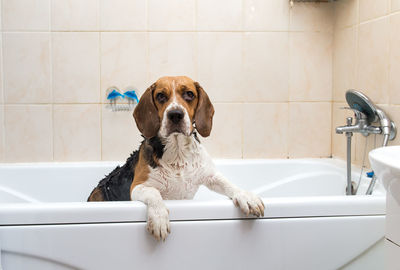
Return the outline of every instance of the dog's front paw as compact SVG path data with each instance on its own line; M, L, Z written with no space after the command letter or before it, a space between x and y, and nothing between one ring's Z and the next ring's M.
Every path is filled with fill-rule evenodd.
M156 239L158 241L163 240L164 242L166 238L170 232L169 213L168 209L164 206L159 206L155 207L149 207L148 210L148 215L147 228L148 232L152 234Z
M233 201L235 205L241 209L246 215L252 214L258 217L263 216L264 216L264 209L265 207L261 199L253 193L241 190L236 193L232 198Z

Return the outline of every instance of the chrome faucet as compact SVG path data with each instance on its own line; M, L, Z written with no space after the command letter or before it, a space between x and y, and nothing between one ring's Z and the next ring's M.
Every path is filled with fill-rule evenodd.
M353 117L347 117L347 126L340 126L336 128L336 133L341 134L345 133L347 140L347 182L346 195L354 195L356 192L358 187L354 187L351 178L351 138L354 133L362 133L366 138L370 134L380 134L384 135L383 142L383 146L387 146L388 141L394 139L397 132L395 124L385 113L385 112L375 105L367 96L360 92L355 90L348 90L346 93L346 99L350 107L345 109L353 110L356 124L352 125ZM372 194L373 188L377 179L374 176L371 181L366 194L368 195ZM380 126L372 126L371 124L378 121L379 119Z
M336 133L341 134L350 132L353 133L360 133L364 135L364 136L368 136L370 134L381 134L382 132L381 127L371 126L366 115L360 111L356 110L357 109L347 108L348 107L342 109L348 109L353 110L355 119L355 123L353 126L352 123L353 118L348 116L347 121L347 125L345 126L340 126L336 128Z

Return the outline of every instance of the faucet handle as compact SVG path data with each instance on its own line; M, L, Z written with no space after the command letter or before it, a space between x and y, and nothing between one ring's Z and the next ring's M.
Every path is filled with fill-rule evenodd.
M357 119L367 119L367 116L362 112L356 109L349 107L342 107L339 109L343 109L352 110L354 112L356 120Z
M353 117L352 119L352 117L348 117L347 116L346 121L347 126L351 126L352 124Z

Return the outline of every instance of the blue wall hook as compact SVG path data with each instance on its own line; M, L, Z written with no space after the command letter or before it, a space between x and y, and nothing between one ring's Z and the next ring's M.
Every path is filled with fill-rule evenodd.
M138 104L139 102L139 100L135 91L133 90L129 90L131 91L126 91L124 94L124 96L132 100L135 100Z
M115 89L113 90L107 95L107 99L110 100L116 99L116 98L120 97L124 98L125 96L120 93L116 90Z
M131 111L134 107L137 103L138 105L139 100L137 96L136 91L134 91L132 87L126 89L125 93L121 94L119 90L116 86L112 86L107 89L106 96L109 103L109 107L113 111ZM123 101L126 100L125 102Z

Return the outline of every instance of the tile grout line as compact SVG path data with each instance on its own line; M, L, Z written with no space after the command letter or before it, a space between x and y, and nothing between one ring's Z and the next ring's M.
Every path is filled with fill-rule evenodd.
M245 152L244 141L245 141L244 134L244 120L243 122L244 116L245 107L244 103L240 103L241 105L241 158L244 159Z
M241 0L241 14L240 29L243 34L245 27L244 25L245 23L244 17L245 19L245 0Z
M101 17L100 19L101 13L101 9L100 11L101 7L101 0L97 0L97 10L96 19L97 25L96 29L97 27L97 32L101 32Z
M96 105L101 107L99 111L100 113L100 143L100 159L102 162L103 158L103 113L102 96L102 87L103 87L101 78L102 70L102 44L101 23L101 11L102 7L101 2L100 0L97 1L98 5L97 13L98 31L98 50L99 68L98 73L99 71L99 78L98 76L99 84L99 104Z
M195 49L194 47L195 63L195 76L196 76L195 80L198 81L199 77L199 62L198 57L199 45L198 26L198 17L197 19L198 11L197 7L198 5L198 1L200 0L194 0L194 14L193 18L194 26L194 31L195 29L194 36L195 40L194 43Z
M194 17L193 15L194 19L194 31L197 32L198 32L198 16L197 18L198 14L198 1L200 0L194 0Z
M148 5L149 5L148 1L146 1L145 10L145 17L146 23L145 27L146 39L146 75L147 81L150 85L151 74L150 69L150 40L149 21L149 9ZM147 90L145 89L143 89L143 93L142 94Z
M390 17L388 20L388 41L387 39L388 45L387 43L388 48L388 52L387 59L388 59L387 66L387 74L386 78L387 82L386 88L387 86L386 92L387 90L387 97L389 98L388 102L390 106L391 104L392 106L390 96L391 90L390 83L391 75L390 73L391 69L392 49L393 45L391 41L392 41L392 34L391 36L392 28L392 21Z
M103 107L104 107L102 103L101 102L103 97L102 96L102 91L101 91L103 86L101 82L102 60L101 62L102 48L101 44L102 36L100 32L99 33L99 38L98 36L99 46L99 52L98 50L99 56L99 99L100 103L96 105L99 106L100 106L100 160L103 160Z
M245 13L245 1L243 0L240 2L242 3L241 20L241 71L243 75L244 73L244 68L245 48L245 32L243 31L245 27L244 28L245 20L244 21ZM243 101L240 103L241 109L241 116L240 120L241 134L241 158L244 159L245 153L245 140L244 135L245 137L244 130L244 120L243 122L245 111L245 104Z
M288 30L288 77L288 86L287 107L287 119L286 128L287 132L289 132L290 126L290 115L291 109L290 111L291 87L291 78L292 74L291 70L292 64L291 66L292 59L292 45L291 47L293 36L290 31L292 28L292 17L293 7L289 7ZM286 137L286 150L285 148L286 154L286 158L290 160L290 140L288 134Z
M331 106L330 110L331 114L330 121L330 128L329 126L330 132L329 131L330 138L330 157L334 156L333 155L333 139L332 141L333 135L333 106L334 86L334 62L335 56L334 58L335 52L335 32L336 34L335 27L335 6L333 3L332 8L332 14L333 12L332 21L332 25L331 46L331 51L330 55L331 59L331 86L330 93L331 91L330 100L330 106Z
M3 1L0 1L0 13L1 19L0 23L1 31L1 53L0 51L1 61L0 65L1 71L1 76L2 82L1 80L2 94L2 98L3 102L2 107L2 119L0 119L2 121L1 124L3 134L2 135L2 140L0 143L2 143L2 147L3 151L2 156L0 156L1 160L5 162L6 158L6 139L5 118L5 87L4 66L4 48L3 43L4 45L3 26L3 19L4 17L2 13L3 7Z
M245 32L243 31L245 27L244 28L245 6L245 1L241 0L241 28L241 60L240 58L241 64L240 62L241 73L244 74L244 68L245 48ZM241 108L240 129L241 127L241 158L244 159L245 147L244 140L245 142L244 133L244 120L243 122L245 106L243 100L240 104ZM243 88L242 91L244 90Z
M355 63L355 80L354 84L357 86L358 85L359 71L358 65L359 61L359 38L360 18L360 0L357 0L357 6L356 19L357 23L355 26L356 35L355 58L356 56ZM354 136L354 141L353 139L352 144L354 144L354 154L351 155L351 159L350 163L356 163L357 159L357 152L356 145L357 147L358 136ZM351 147L350 152L353 151Z
M261 32L262 33L266 32L279 33L284 33L288 32L293 33L321 33L332 34L332 31L310 30L312 31L306 30L248 30L195 30L197 29L191 30L97 30L99 31L93 30L64 30L66 31L58 30L52 30L48 31L40 30L29 30L25 29L23 30L7 30L2 32L7 33L50 33L48 32L57 33L82 32L83 33L97 32L106 33L111 32L126 33L136 32L141 33L146 32L163 33L168 32L191 33L195 32L195 33L199 32L212 33L222 33L226 32L231 33L251 32L257 33ZM343 27L348 28L355 25Z
M333 124L333 101L331 101L330 104L331 119L330 128L330 133L329 131L330 137L330 156L332 159L333 155L333 129L334 131Z
M55 144L54 135L55 131L54 124L54 105L53 76L53 41L53 35L51 31L52 27L51 23L52 19L52 0L49 0L49 48L50 72L49 70L50 76L50 85L51 105L51 118L52 142L51 147L52 145L52 161L56 160L55 159Z
M290 116L291 111L291 107L289 101L287 104L287 121L286 126L288 133L290 128L291 114ZM290 143L289 132L286 137L286 158L289 159L290 159L290 149L291 145Z

